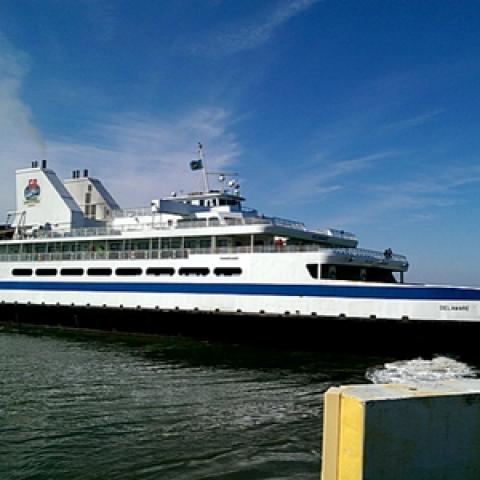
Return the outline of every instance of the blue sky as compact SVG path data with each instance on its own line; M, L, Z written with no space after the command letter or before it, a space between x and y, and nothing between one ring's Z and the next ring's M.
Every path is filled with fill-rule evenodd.
M201 176L188 172L188 162L195 157L197 141L204 142L209 169L240 171L243 195L264 213L303 220L312 227L338 227L357 233L362 248L391 249L409 256L411 266L408 280L480 285L479 221L480 205L480 1L471 1L245 0L160 0L156 1L36 0L1 0L0 9L0 215L13 208L14 169L29 164L32 159L46 158L60 175L67 178L73 168L89 168L93 176L101 177L122 206L139 206L173 190L198 188Z

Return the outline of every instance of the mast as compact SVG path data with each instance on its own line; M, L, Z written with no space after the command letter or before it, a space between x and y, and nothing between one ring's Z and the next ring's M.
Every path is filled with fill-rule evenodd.
M207 193L210 191L208 181L208 174L205 161L203 150L203 146L199 141L198 146L198 155L201 162L202 167L202 171L204 187L204 192Z

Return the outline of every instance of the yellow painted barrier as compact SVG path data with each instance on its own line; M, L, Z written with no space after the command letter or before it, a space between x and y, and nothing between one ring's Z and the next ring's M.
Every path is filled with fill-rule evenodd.
M480 380L452 380L420 385L356 385L330 388L325 395L324 410L322 480L480 480Z

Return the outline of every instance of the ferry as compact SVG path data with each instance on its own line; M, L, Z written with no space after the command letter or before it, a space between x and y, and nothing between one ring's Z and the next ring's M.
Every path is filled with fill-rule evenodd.
M132 309L163 313L174 312L196 312L202 314L247 315L261 322L264 317L309 318L316 326L326 319L337 321L348 319L393 322L480 322L480 288L407 283L405 278L409 265L407 258L390 250L377 251L360 248L355 234L336 229L319 230L305 226L302 222L267 216L245 206L236 174L215 172L217 188L209 187L213 172L208 172L200 147L199 159L191 162L192 174L203 174L202 190L186 194L173 192L169 196L152 200L148 207L122 209L101 181L90 176L88 170L74 170L70 179L62 181L44 160L16 171L16 210L10 212L6 223L0 230L0 306L55 306L65 308ZM163 317L159 314L155 321L161 322Z

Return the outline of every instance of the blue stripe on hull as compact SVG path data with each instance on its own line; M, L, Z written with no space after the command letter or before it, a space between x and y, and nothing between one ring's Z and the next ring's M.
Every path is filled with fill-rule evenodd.
M399 287L389 286L319 285L252 284L181 283L150 283L120 282L116 283L90 282L18 282L14 281L10 282L2 281L0 285L0 290L59 291L133 293L168 293L201 294L257 295L270 296L309 297L332 297L366 299L425 300L464 300L476 301L480 300L480 289L473 289L453 287L433 287L425 286Z

